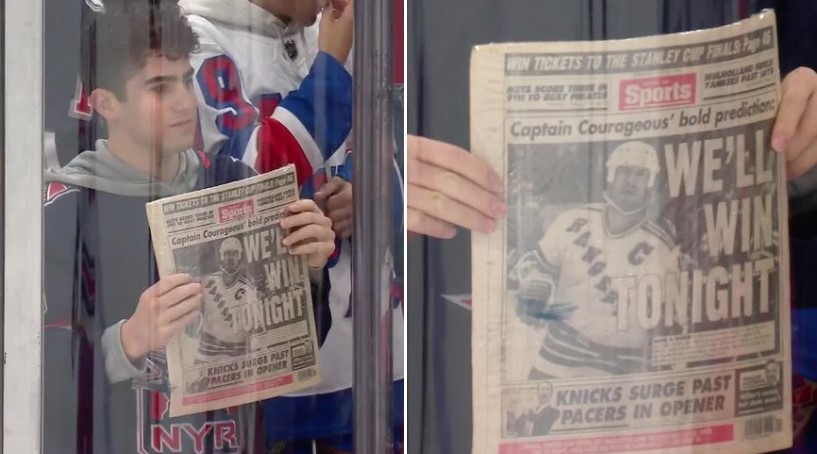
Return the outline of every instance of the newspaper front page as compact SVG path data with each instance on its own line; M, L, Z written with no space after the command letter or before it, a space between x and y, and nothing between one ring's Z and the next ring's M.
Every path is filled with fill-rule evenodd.
M612 41L494 44L474 48L471 66L471 147L503 175L509 214L494 235L473 237L473 334L474 452L511 454L646 453L762 453L792 445L787 213L784 161L770 148L770 134L778 102L779 74L774 13L770 11L730 26L681 34Z
M230 407L296 391L318 383L320 376L317 358L318 348L306 258L290 255L280 241L288 234L279 224L287 205L299 199L294 167L289 166L277 171L241 181L152 202L147 207L160 274L188 273L203 285L204 301L198 319L167 344L166 351L170 389L170 416L177 416Z

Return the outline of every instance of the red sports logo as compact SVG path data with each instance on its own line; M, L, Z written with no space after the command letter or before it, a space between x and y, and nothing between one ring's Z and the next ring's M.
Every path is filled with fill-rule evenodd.
M224 206L219 209L219 222L228 222L246 217L252 216L255 213L253 199L244 201Z
M676 106L694 104L696 97L696 73L623 80L620 83L620 91L619 110L630 110L657 107Z

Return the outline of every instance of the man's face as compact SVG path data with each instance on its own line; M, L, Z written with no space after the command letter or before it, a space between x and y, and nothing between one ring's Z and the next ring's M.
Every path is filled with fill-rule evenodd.
M241 266L241 252L237 250L224 250L221 255L221 265L222 269L228 273L233 274L239 270Z
M777 384L779 377L779 370L777 365L773 363L767 364L766 368L767 382L771 384Z
M297 25L306 27L315 23L317 16L323 8L331 0L280 0L280 3L274 5L275 0L250 0L263 8L271 12L279 11ZM346 1L344 0L332 0L335 1Z
M187 58L172 61L160 56L147 57L145 66L131 76L126 83L124 99L119 100L119 108L116 115L116 126L124 134L128 135L132 143L166 154L177 154L193 147L197 116L197 102L193 87L193 70Z
M320 12L328 2L328 0L289 0L291 13L290 16L293 22L302 26L309 26L315 23Z
M649 170L643 167L625 166L619 166L616 170L613 182L609 190L609 195L618 206L624 210L631 211L645 206L648 192L648 187L650 176Z
M552 386L549 384L544 384L539 387L538 392L539 405L544 405L549 403L552 395Z

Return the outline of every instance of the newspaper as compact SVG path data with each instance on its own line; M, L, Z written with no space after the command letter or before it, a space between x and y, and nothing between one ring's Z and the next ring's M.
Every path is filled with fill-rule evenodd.
M287 205L299 199L294 167L288 166L275 172L212 188L163 199L148 204L147 208L160 274L188 273L203 284L204 304L197 319L165 347L170 385L170 416L177 416L230 407L296 391L318 383L320 379L317 357L318 347L306 258L291 256L281 242L287 232L278 225Z
M770 134L780 94L775 15L769 11L729 26L681 34L612 41L492 44L474 48L471 65L471 147L503 175L509 215L493 235L473 237L473 335L474 453L761 453L792 445L787 210L784 162L770 147Z

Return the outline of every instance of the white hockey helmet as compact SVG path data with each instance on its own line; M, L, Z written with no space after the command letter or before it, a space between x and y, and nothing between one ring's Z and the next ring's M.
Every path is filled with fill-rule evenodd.
M102 13L106 12L106 9L103 0L85 0L86 5L93 11Z
M219 248L219 256L223 256L226 251L238 251L239 254L241 254L243 250L241 243L237 238L233 237L229 237L222 242Z
M618 145L610 155L606 163L608 183L613 183L615 177L616 169L620 166L625 166L646 168L650 173L648 188L653 186L657 175L660 169L656 149L652 146L642 141L631 141Z

